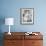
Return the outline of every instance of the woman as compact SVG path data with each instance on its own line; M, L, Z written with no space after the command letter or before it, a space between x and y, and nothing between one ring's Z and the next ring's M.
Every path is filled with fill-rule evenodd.
M33 20L31 19L32 17L30 10L24 10L23 17L23 21L26 22L31 22Z

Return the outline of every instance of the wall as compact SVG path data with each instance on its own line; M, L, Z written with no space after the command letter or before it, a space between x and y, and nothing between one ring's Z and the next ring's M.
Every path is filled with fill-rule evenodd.
M46 17L46 12L45 11L46 11L46 9L45 9L46 7L45 6L46 5L46 1L44 0L44 1L43 0L20 0L18 1L18 0L1 0L1 14L0 17L5 17L6 18L6 17L13 17L15 19L15 23L14 26L11 27L11 31L41 31L42 32L43 30L46 31L46 28L45 28L46 27L45 25L46 25L46 21L45 20L46 20L45 16ZM34 24L33 25L22 25L22 24L20 24L20 8L34 8ZM2 25L2 29L1 28L2 32L4 32L7 31L8 27L6 25ZM6 27L7 27L7 28ZM19 29L19 30L18 30ZM45 30L44 29L45 29Z
M11 26L11 32L27 32L27 31L31 32L32 31L33 32L38 31L42 32L44 36L46 35L46 0L0 0L0 5L1 3L0 8L0 16L1 20L3 18L9 17L13 17L15 20L14 26ZM34 24L32 25L24 25L20 24L20 8L34 8ZM4 23L2 24L1 22L0 26L1 24L0 28L0 32L8 32L8 25L7 27ZM45 46L46 42L44 40L45 45L44 43ZM45 37L46 38L45 36L44 38L46 41Z

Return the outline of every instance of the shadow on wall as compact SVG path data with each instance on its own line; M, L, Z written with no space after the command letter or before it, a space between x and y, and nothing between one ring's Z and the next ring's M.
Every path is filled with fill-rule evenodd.
M3 43L3 38L4 40L3 33L0 33L0 46L4 46Z
M2 26L5 22L5 17L4 16L0 16L0 46L3 46L3 34L5 33L2 33Z

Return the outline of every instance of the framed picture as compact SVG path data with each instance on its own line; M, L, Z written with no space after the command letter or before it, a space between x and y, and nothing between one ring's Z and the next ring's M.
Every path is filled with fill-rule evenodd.
M34 22L34 8L21 8L20 11L21 16L20 14L20 20L21 24L33 24Z

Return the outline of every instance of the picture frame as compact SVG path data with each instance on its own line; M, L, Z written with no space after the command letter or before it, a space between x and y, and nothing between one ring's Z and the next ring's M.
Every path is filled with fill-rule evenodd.
M23 24L34 24L34 8L21 8L20 11L20 23Z

